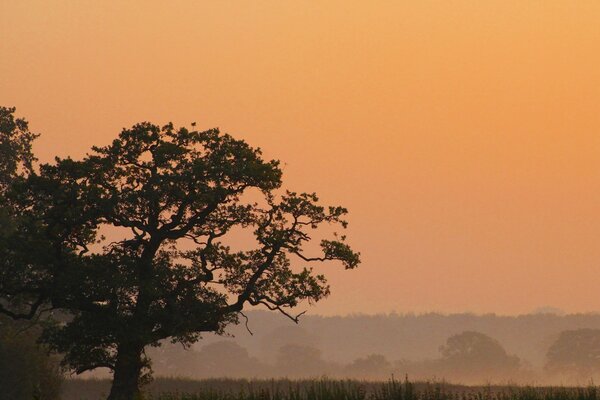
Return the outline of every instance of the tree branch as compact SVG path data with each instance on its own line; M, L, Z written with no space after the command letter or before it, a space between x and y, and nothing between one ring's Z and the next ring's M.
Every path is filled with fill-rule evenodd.
M0 313L5 315L15 320L22 319L30 320L34 318L39 309L44 303L47 299L45 295L40 295L38 299L34 303L30 305L30 310L26 313L16 313L11 311L7 309L0 303Z

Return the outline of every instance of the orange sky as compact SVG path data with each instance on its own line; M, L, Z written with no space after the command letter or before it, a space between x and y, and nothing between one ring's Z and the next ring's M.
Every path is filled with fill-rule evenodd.
M194 121L206 128L217 126L264 149L268 156L284 160L286 186L298 191L317 191L325 201L349 207L352 243L364 254L361 270L345 273L329 266L333 295L310 312L317 313L459 311L521 313L548 304L570 311L600 311L600 1L347 1L283 1L238 2L158 1L89 2L77 1L3 1L0 5L0 105L14 105L42 135L35 148L40 158L47 161L54 154L80 156L93 144L105 144L124 127L143 120L184 124Z

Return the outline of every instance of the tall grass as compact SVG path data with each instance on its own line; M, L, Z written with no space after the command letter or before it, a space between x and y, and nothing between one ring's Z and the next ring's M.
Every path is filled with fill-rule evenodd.
M580 387L465 386L443 383L411 383L408 379L401 381L394 379L384 382L370 382L351 380L332 380L326 379L304 380L246 380L224 379L195 380L159 378L146 388L145 399L150 400L599 400L600 389L596 386ZM101 399L108 389L108 381L82 381L68 383L64 400L94 400Z

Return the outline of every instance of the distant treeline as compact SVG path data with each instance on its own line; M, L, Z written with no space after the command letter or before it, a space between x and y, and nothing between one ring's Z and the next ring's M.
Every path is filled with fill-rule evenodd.
M600 329L600 314L576 314L572 315L536 314L513 316L462 314L451 314L447 315L435 313L419 314L355 315L341 317L303 316L299 326L275 313L256 311L247 313L249 320L248 326L254 335L249 334L243 323L228 330L233 340L248 350L251 355L266 360L273 360L280 346L286 344L298 344L315 346L321 350L324 359L342 363L347 363L370 354L383 354L394 361L403 359L416 361L438 358L439 348L449 337L465 331L476 331L487 335L499 341L509 354L513 354L535 367L542 367L546 361L546 352L563 331L585 328ZM197 346L223 340L223 337L206 336Z
M507 316L460 314L389 315L333 317L305 316L298 326L274 313L250 312L248 328L243 323L228 332L232 337L208 336L190 351L168 344L149 351L154 361L153 368L159 376L186 376L194 378L223 377L265 378L272 377L312 377L323 376L365 379L384 379L394 374L401 376L408 373L416 379L445 379L455 382L469 383L494 382L557 382L584 383L597 376L600 368L600 315L591 314L573 315L537 314L511 317Z
M225 336L207 336L191 349L165 342L159 347L147 349L156 376L200 379L229 377L253 379L288 378L296 379L326 377L334 379L386 380L393 376L397 378L407 375L414 380L441 380L463 384L506 383L531 384L587 384L600 378L600 315L568 315L538 314L513 317L489 315L442 315L438 314L329 317L305 316L298 326L275 313L248 312L249 323L238 325ZM26 328L3 317L0 321L0 383L20 382L9 386L24 393L21 397L7 390L0 394L0 399L29 398L41 385L55 391L60 380L57 367L58 357L46 358L44 349L35 344L39 329L34 326ZM83 376L92 377L108 377L104 370Z

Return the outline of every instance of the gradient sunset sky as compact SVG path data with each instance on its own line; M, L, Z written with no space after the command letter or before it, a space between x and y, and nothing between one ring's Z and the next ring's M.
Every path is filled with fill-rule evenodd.
M111 1L0 1L0 105L16 106L18 114L29 119L32 130L43 133L34 150L43 162L56 155L80 157L93 145L107 144L124 127L143 120L219 128L264 149L266 156L283 160L285 186L298 191L317 191L324 201L350 208L350 241L363 255L363 266L351 273L326 265L333 295L310 312L332 314L424 311L523 313L548 304L571 312L600 311L600 1L346 1Z

